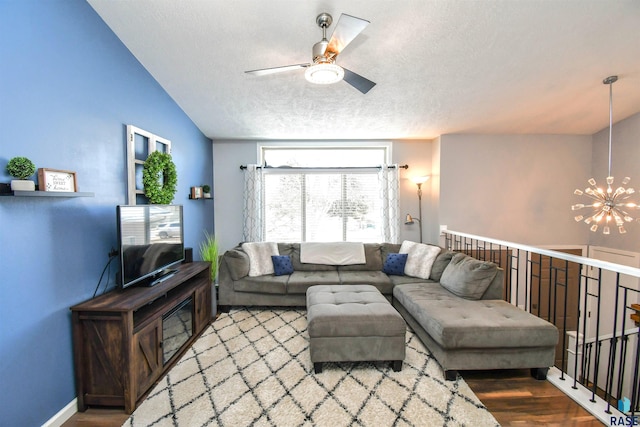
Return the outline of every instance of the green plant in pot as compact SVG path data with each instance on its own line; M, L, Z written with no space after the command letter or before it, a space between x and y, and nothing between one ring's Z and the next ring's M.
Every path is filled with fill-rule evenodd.
M17 179L11 181L11 191L35 191L35 182L27 179L35 173L36 168L33 162L29 158L18 156L9 160L6 169L9 175Z
M216 277L217 279L219 256L218 258L218 242L216 236L211 234L205 230L205 239L200 245L200 253L202 260L211 263L211 281L215 283Z
M204 199L205 198L211 198L211 192L210 194L211 188L209 185L205 184L202 186L203 192Z

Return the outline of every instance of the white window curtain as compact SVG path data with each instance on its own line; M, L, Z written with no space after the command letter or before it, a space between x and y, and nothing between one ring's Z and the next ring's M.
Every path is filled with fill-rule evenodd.
M395 243L399 243L399 223L400 219L399 210L399 166L395 164L393 165L383 165L378 175L380 186L382 205L382 219L384 241Z
M263 205L264 183L264 176L262 168L258 165L250 164L246 166L244 182L244 204L243 213L244 219L243 240L247 242L256 242L263 241Z

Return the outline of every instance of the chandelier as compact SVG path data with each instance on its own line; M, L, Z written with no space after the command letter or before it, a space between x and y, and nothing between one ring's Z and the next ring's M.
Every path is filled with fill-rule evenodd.
M633 188L624 188L630 181L630 177L626 177L621 181L622 185L614 189L614 178L611 174L612 132L613 119L612 110L612 84L618 80L618 76L609 76L602 82L609 85L609 142L608 175L606 179L606 188L598 187L594 177L587 180L590 186L584 190L576 189L573 194L580 196L585 195L591 199L591 204L580 203L572 205L572 210L576 211L586 208L592 208L591 212L586 215L578 215L573 218L578 222L583 221L590 227L591 232L596 232L601 224L603 234L610 235L610 226L616 225L620 234L626 233L624 226L625 222L630 222L635 219L626 210L639 209L638 204L628 199L636 192Z

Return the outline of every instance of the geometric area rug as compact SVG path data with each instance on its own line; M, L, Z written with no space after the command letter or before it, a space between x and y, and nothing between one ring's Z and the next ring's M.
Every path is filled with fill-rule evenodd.
M278 426L498 426L497 422L460 376L454 381L445 381L440 366L409 328L406 335L406 355L401 372L394 372L389 363L376 362L342 363L324 363L322 374L315 374L309 355L306 310L299 308L236 308L220 315L151 392L125 423L126 427L169 426Z

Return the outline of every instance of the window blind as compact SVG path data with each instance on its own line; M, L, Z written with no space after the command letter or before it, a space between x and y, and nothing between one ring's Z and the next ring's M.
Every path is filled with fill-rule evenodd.
M264 187L264 222L265 240L270 241L294 242L305 241L349 241L372 242L382 241L382 205L380 184L376 171L364 172L325 171L319 172L301 172L271 171L265 174Z

